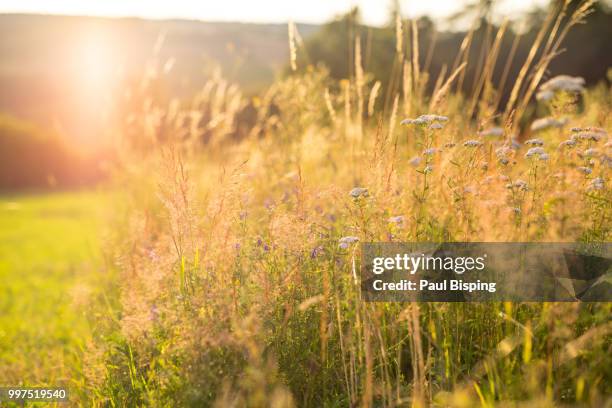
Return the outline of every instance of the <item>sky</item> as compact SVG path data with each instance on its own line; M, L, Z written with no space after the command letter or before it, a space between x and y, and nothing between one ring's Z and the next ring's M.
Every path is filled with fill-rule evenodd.
M32 13L105 16L118 17L130 16L154 19L178 18L211 21L233 21L267 23L284 23L290 20L307 23L322 23L348 10L353 6L359 6L365 23L377 25L384 24L388 18L391 1L387 0L211 0L175 0L171 1L155 0L0 0L0 13ZM460 10L468 0L400 0L402 15L410 18L428 14L433 18L442 18ZM495 10L499 15L515 15L522 11L546 4L548 0L499 0Z

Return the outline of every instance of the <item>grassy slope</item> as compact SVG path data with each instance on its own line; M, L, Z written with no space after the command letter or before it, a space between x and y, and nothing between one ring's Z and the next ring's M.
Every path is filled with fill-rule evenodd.
M82 302L89 297L101 270L102 259L99 247L99 234L104 205L107 201L107 196L93 192L43 194L41 195L0 197L0 308L0 373L0 384L29 384L52 385L80 377L74 373L79 370L79 352L88 336L89 330Z

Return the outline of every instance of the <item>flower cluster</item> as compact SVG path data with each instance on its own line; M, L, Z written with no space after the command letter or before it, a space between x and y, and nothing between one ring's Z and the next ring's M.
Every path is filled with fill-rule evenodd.
M588 167L582 166L580 166L576 168L577 170L586 175L588 175L592 173L592 169Z
M483 145L483 143L481 141L477 140L469 140L465 142L462 144L466 147L478 147Z
M346 249L351 245L358 242L359 238L355 236L346 236L339 239L339 247L342 249Z
M510 157L514 154L514 150L511 147L507 146L503 146L498 148L495 150L496 158L497 156L499 162L504 165L508 165Z
M415 167L419 166L422 161L422 158L418 156L416 156L412 158L407 162L412 166Z
M525 142L526 145L541 146L545 145L544 144L544 143L541 139L533 138L535 139L530 139L526 141Z
M444 122L448 121L448 117L440 115L432 114L425 114L413 119L405 119L400 122L400 124L405 125L413 124L416 125L425 125L429 124L430 128L437 129L444 127L438 122ZM437 124L437 126L433 126Z
M576 127L571 129L573 133L572 138L574 140L583 140L598 141L602 140L607 136L607 132L603 129L594 127L590 127L582 128Z
M569 139L560 143L559 145L560 149L562 147L572 147L576 146L577 143L575 139Z
M538 157L539 156L546 155L546 154L545 150L541 147L532 147L534 148L530 148L525 155L526 158Z
M528 189L528 183L524 181L519 179L514 182L515 183L510 183L506 185L506 188L511 189L518 189L523 191L527 191Z
M401 216L394 216L389 218L388 221L390 223L395 224L399 226L403 225L404 221L404 216L399 215Z
M504 129L499 127L493 127L484 130L480 132L479 133L480 136L491 137L500 137L504 135Z
M588 187L587 189L591 191L592 190L603 190L605 186L605 183L603 178L599 177L597 177L590 182Z
M357 199L361 197L368 197L369 195L368 188L356 187L350 191L349 195L355 199Z
M547 101L552 99L555 95L555 93L560 92L579 93L584 90L585 80L581 77L574 77L566 75L559 75L547 81L539 87L539 91L536 95L537 100Z
M546 118L541 118L534 121L531 125L530 129L535 132L536 132L552 128L560 128L564 126L568 121L566 118L558 119L551 117L544 117Z

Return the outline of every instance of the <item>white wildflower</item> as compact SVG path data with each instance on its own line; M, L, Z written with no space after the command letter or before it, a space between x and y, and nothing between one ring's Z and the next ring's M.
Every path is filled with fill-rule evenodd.
M356 199L362 196L365 197L366 197L370 194L369 193L367 188L356 187L352 189L349 194L354 198Z
M588 175L592 173L592 169L588 167L580 166L576 168L576 169L586 175Z
M519 179L514 182L514 186L519 188L525 190L528 188L528 183L520 179Z
M547 91L539 91L536 95L536 99L539 100L547 101L552 99L554 96L555 95L554 92L546 90Z
M539 155L539 160L544 161L550 160L549 159L549 155L546 153L544 153Z
M499 127L491 127L493 128L486 129L480 132L479 133L480 136L491 137L499 137L503 136L504 132L504 129Z
M511 141L510 147L515 150L518 150L520 147L521 146L519 142L514 138L512 138Z
M519 179L514 182L515 183L510 183L506 185L506 188L513 189L511 188L516 188L520 190L527 191L528 189L528 183L524 181Z
M539 87L539 91L536 96L536 100L549 100L553 98L555 92L561 91L575 93L579 93L584 90L585 80L581 77L574 77L566 75L559 75L547 81Z
M588 190L603 190L605 186L605 183L603 178L599 177L594 179L589 183Z
M497 148L495 151L496 156L499 157L505 157L512 154L514 152L513 151L510 147L506 146L504 146Z
M419 166L422 161L422 158L418 156L416 156L411 159L410 159L408 163L412 166L415 167Z
M414 119L405 119L400 122L401 125L407 125L412 124L419 125L423 125L427 123L425 120L418 118Z
M559 128L565 125L569 121L565 118L561 119L557 119L550 117L546 117L544 118L538 119L533 122L531 126L531 130L535 132L543 130L550 128Z
M448 121L448 117L446 116L439 115L433 114L427 114L419 116L420 119L424 120L429 123L432 122L436 121L440 122L444 122Z
M539 156L543 154L546 154L545 150L541 147L533 147L528 150L525 156L527 158L529 158L535 156Z
M607 135L607 131L605 129L597 127L588 127L584 129L587 131L603 134L601 135Z
M596 132L584 131L586 132L575 133L577 134L572 135L572 139L575 140L582 140L599 141L603 139L605 135L605 134L600 133Z
M476 140L469 140L465 142L462 144L466 147L478 147L483 145L484 144L480 141Z
M600 153L600 151L598 149L594 148L588 148L590 149L586 149L583 153L584 156L591 157L597 157Z
M405 119L400 122L400 124L405 125L411 124L420 125L431 124L435 122L444 122L448 121L448 117L440 115L432 114L426 114L420 116L415 119Z
M423 155L432 155L439 151L435 148L428 148L423 151Z
M355 243L359 241L359 238L354 236L346 236L339 239L339 247L343 249L347 249L350 245Z
M429 165L428 165L424 168L423 172L426 174L428 174L432 172L433 170L433 166Z
M404 216L400 216L402 215L398 216L394 216L389 218L388 221L390 223L398 224L399 225L403 224L404 220Z
M495 152L499 162L503 165L506 165L510 163L509 156L514 156L514 150L507 146L503 146L496 149Z
M564 147L573 147L577 144L576 140L572 139L569 139L564 141L559 144L559 148Z
M429 128L434 130L441 129L445 126L437 122L430 124Z
M533 138L526 141L525 142L526 145L543 146L544 144L544 143L541 139L537 138Z

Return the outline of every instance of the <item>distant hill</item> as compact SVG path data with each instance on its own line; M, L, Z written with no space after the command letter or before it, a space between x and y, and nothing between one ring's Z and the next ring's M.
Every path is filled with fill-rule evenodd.
M192 92L202 84L205 78L216 66L220 66L224 77L239 83L246 93L254 92L271 83L280 70L288 61L287 25L281 24L252 24L225 22L207 22L183 20L152 21L134 18L106 18L39 15L5 14L0 16L0 110L47 125L54 124L69 133L77 133L89 127L91 119L83 109L98 94L102 99L105 85L103 76L119 70L128 75L140 76L144 70L145 64L154 54L154 48L161 34L165 39L159 51L160 65L172 58L175 62L170 79L172 92L183 93ZM319 28L315 25L299 24L298 28L302 36L307 37ZM97 114L94 103L92 115ZM75 118L75 112L79 112L79 118Z
M262 90L287 68L289 60L287 26L283 24L260 24L179 20L156 21L133 18L111 18L10 14L0 15L0 111L38 124L44 130L53 126L55 132L69 136L70 140L94 141L101 140L104 121L105 96L115 83L112 79L118 71L125 77L137 80L143 76L147 63L155 54L158 66L173 66L165 80L163 91L178 96L190 95L198 91L208 77L219 67L225 79L239 84L243 92L252 95ZM303 68L308 64L325 63L332 77L339 79L348 77L353 67L349 38L358 32L362 41L364 68L382 82L385 91L395 56L395 30L394 26L372 27L350 21L359 21L357 10L353 19L351 12L323 25L298 24L298 30L305 41L305 50L298 52L298 67ZM551 62L544 79L560 74L583 76L589 86L605 80L612 65L612 54L608 43L612 35L612 9L598 2L585 24L574 27L561 45L565 51ZM451 67L466 33L439 31L434 22L427 18L420 18L417 23L419 29L420 63L430 74L428 86L430 91L444 66ZM498 84L507 65L509 78L516 77L531 48L546 13L545 8L524 16L523 24L527 29L520 37L510 29L502 42L499 61L493 72L493 82ZM489 29L482 23L474 33L469 61L477 61ZM471 63L466 70L462 90L470 92L478 75L476 63ZM511 84L507 81L502 92L502 105L510 90ZM512 61L508 61L515 39L518 43ZM160 47L159 37L165 38Z

